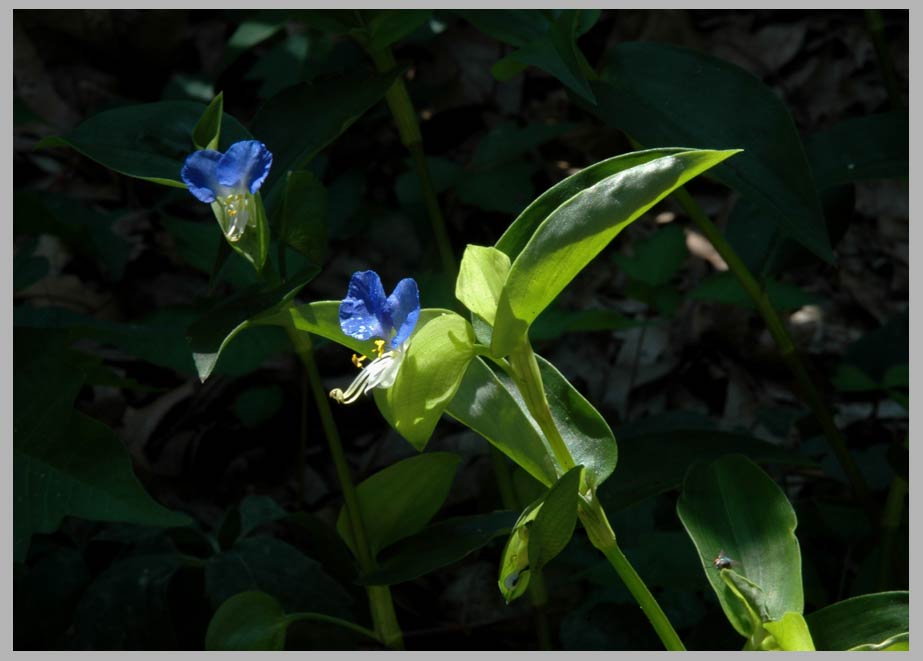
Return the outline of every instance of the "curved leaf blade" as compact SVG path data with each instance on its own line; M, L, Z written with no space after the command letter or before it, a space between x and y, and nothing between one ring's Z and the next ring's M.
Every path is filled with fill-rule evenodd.
M677 507L677 513L699 552L703 568L729 620L741 635L748 637L753 633L753 626L749 616L743 611L741 603L721 575L733 571L763 591L757 613L763 621L778 621L788 611L801 613L803 609L800 548L794 533L797 523L795 513L781 489L757 466L744 456L731 454L706 465L696 464L688 471ZM735 563L732 570L716 570L712 562L723 550Z
M394 543L419 531L439 510L449 493L460 459L457 455L444 452L437 452L417 455L396 463L376 473L357 486L357 493L367 540L374 554ZM337 522L337 531L355 555L355 546L345 506L340 512Z
M656 159L617 173L574 195L549 214L537 229L513 263L499 302L492 339L491 352L497 356L507 355L525 336L530 325L576 275L623 229L671 192L691 179L733 155L738 151L689 150Z
M412 580L426 574L459 561L474 551L483 547L499 536L509 533L518 516L510 510L468 516L453 517L428 526L416 534L396 543L381 555L377 571L360 578L358 582L364 585L391 585Z
M844 600L825 607L805 617L818 650L842 651L860 648L877 649L883 646L897 645L909 638L909 591L895 591L862 595Z
M749 73L735 65L694 51L660 43L628 42L610 49L599 81L592 83L599 103L595 111L606 121L620 128L647 147L668 144L696 144L719 148L742 147L745 153L713 171L712 176L769 209L775 222L786 228L797 241L826 261L834 260L812 174L800 136L785 105L771 89Z
M89 118L66 135L44 138L35 148L56 147L70 147L106 167L125 175L173 187L186 188L179 176L186 157L196 149L193 139L195 129L206 108L205 104L189 101L165 101L155 103L127 106L106 111ZM232 116L224 114L222 118L222 132L220 144L223 150L236 141L252 139L250 133Z

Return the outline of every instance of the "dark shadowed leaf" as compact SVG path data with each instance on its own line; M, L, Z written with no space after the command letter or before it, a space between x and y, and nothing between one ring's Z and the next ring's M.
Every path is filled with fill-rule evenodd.
M739 67L701 53L665 44L636 42L620 44L608 51L600 82L592 84L598 99L597 113L608 123L623 130L647 148L668 145L696 145L716 149L743 148L743 153L714 169L710 174L770 210L774 221L788 230L792 236L820 257L832 263L833 255L805 150L791 116L783 103L769 87Z

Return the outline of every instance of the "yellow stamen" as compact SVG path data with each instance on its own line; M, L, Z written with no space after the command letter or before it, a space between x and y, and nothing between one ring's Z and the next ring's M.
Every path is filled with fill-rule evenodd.
M354 353L352 356L352 362L356 368L363 368L363 362L368 358L364 355L359 355Z
M385 341L381 339L378 339L374 341L376 351L379 357L381 357L384 351Z

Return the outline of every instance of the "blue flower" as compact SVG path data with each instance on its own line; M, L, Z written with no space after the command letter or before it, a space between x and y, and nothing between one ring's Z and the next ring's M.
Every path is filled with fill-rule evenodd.
M399 282L390 296L386 296L378 274L370 270L354 273L350 281L347 294L339 306L339 323L343 332L354 339L366 341L374 338L378 356L365 367L345 392L339 389L332 390L329 396L341 403L352 403L361 395L376 387L388 388L393 384L403 357L405 346L417 323L420 313L419 292L417 284L412 278L405 278ZM366 357L353 355L353 363L360 368Z
M236 142L224 153L213 150L200 150L193 153L187 158L181 171L181 177L193 196L202 202L212 204L217 203L221 212L218 216L223 230L229 241L238 241L248 225L255 226L256 220L254 196L268 175L272 162L272 155L263 143L255 140Z

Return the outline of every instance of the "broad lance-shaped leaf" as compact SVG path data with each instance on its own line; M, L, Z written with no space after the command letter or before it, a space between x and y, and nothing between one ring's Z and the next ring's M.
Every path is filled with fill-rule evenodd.
M894 591L862 595L832 604L807 615L806 619L816 646L818 650L838 651L855 650L909 649L909 591Z
M499 536L509 533L517 518L517 514L511 510L468 516L452 517L428 526L417 533L394 544L380 555L377 570L368 575L360 577L359 583L365 585L391 585L412 580L435 570L455 563Z
M314 626L331 625L360 636L363 646L378 639L373 632L347 620L312 612L287 614L281 604L270 595L260 591L241 592L227 600L218 608L209 624L205 639L205 649L209 651L238 651L281 650L285 648L286 635L289 625L298 622L311 622ZM329 643L324 649L330 649Z
M491 9L493 10L464 10L458 12L482 31L517 48L513 53L496 63L492 69L494 76L501 80L507 80L522 71L526 65L533 65L549 73L588 102L595 103L595 98L586 77L586 72L591 70L576 42L576 38L591 28L599 18L599 10L552 10L548 11Z
M56 147L70 147L106 167L125 175L179 188L186 188L179 175L186 157L195 149L193 134L206 108L205 104L189 101L164 101L154 103L121 107L94 115L66 135L46 137L37 144L35 148ZM232 116L223 114L219 150L223 151L234 142L253 139L249 132Z
M374 554L394 543L419 531L439 510L449 493L458 466L459 456L450 453L436 452L414 456L396 463L376 473L357 486L357 493L367 540ZM355 555L355 543L345 506L340 512L337 522L337 531Z
M66 348L69 341L65 333L21 329L14 333L14 406L13 429L14 473L14 559L25 561L33 532L48 533L55 531L65 515L103 521L118 521L157 526L182 526L192 522L187 516L166 509L148 495L132 472L130 457L111 429L72 408L85 379L74 354Z
M682 153L688 150L678 148L662 148L626 153L593 164L562 180L543 193L526 208L505 231L494 247L504 252L513 260L517 257L529 241L541 223L562 204L584 190L618 173L663 157Z
M580 482L583 466L577 466L560 478L544 497L542 505L531 527L528 546L529 569L534 572L539 571L551 560L564 550L571 538L576 524Z
M671 192L691 179L731 156L738 151L690 150L656 159L617 173L573 195L548 215L514 261L498 305L491 350L495 356L505 356L525 338L530 325L576 275L623 229Z
M550 486L555 482L560 471L538 425L533 419L515 385L505 376L498 376L479 359L475 359L470 365L455 396L446 412L484 437L542 484ZM587 482L595 488L604 482L614 471L618 456L617 444L611 430L599 412L544 358L536 356L552 415L570 453L576 463L584 466Z
M295 85L270 98L258 111L253 121L252 130L266 145L273 154L273 166L264 185L267 206L272 216L279 203L288 172L302 169L317 153L340 135L373 105L381 99L402 70L396 69L383 74L352 73Z
M800 549L794 533L797 522L794 511L781 489L757 466L744 456L731 454L708 464L696 464L688 471L676 511L699 553L703 568L730 622L741 635L749 638L756 635L753 613L763 622L780 620L787 612L802 613L803 605ZM733 561L728 570L715 570L714 561L722 551ZM746 582L730 586L728 579L738 576Z
M538 499L525 508L516 523L503 551L499 571L498 586L507 603L519 597L525 592L532 574L539 571L565 548L572 536L577 517L578 494L583 466L576 466L562 477Z
M312 279L319 270L319 266L310 266L297 274L281 285L273 287L256 285L218 302L189 327L187 334L189 343L200 379L203 381L211 375L222 352L239 332L246 328L257 316L268 316L287 305L300 289Z
M310 171L295 171L288 174L285 187L282 209L277 226L279 235L284 242L308 258L313 265L321 266L326 256L327 244L326 220L327 216L327 192L323 185Z
M742 148L745 153L712 171L711 175L771 211L774 221L789 230L796 240L823 259L832 262L833 256L813 178L800 137L790 114L775 92L751 74L732 64L695 51L664 44L639 42L621 44L608 50L599 81L591 83L599 103L593 110L605 121L621 129L646 147L682 144L704 145L715 148Z

